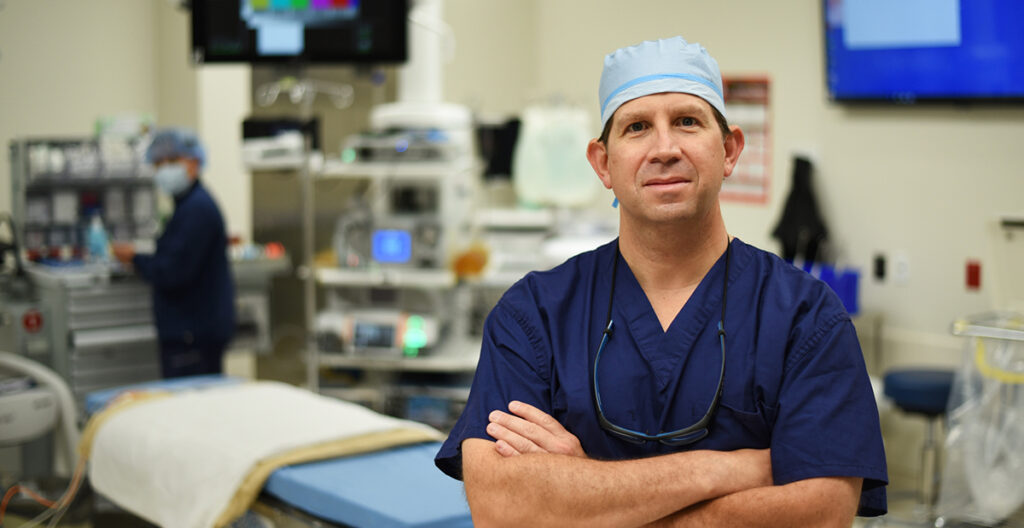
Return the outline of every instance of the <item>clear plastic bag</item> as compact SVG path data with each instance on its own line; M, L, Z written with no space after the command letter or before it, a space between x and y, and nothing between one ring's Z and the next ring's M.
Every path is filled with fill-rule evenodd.
M592 131L589 116L582 108L564 105L532 106L523 111L521 132L514 153L512 166L514 187L520 201L535 206L548 205L568 207L577 207L589 204L600 189L600 182L587 160L586 149Z
M954 520L993 526L1004 521L1024 504L1024 338L1024 316L1001 313L959 322L954 325L954 333L967 337L961 367L956 374L948 408L948 433L945 445L945 460L938 503L936 509L939 518L936 527Z

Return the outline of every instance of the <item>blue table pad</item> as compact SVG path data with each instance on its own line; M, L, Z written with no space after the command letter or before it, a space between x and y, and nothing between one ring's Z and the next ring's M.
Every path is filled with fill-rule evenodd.
M406 528L472 527L472 523L462 483L446 476L434 466L433 459L441 443L425 443L366 454L285 467L274 472L263 487L265 492L319 518L359 527Z

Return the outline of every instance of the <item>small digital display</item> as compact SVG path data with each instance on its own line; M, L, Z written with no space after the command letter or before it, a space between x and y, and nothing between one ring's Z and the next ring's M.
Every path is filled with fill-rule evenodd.
M361 323L357 322L355 325L353 343L356 348L392 348L394 345L395 329L392 325L375 323Z
M400 230L382 229L374 232L372 238L372 255L374 260L380 263L391 263L398 264L410 262L412 255L412 241L410 232Z

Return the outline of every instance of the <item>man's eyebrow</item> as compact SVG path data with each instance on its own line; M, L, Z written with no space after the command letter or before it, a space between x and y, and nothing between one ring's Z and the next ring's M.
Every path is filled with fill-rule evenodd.
M712 115L711 109L705 106L695 102L686 102L673 105L671 113L678 114L689 114Z
M680 102L671 105L668 112L673 115L683 114L701 116L708 118L713 117L712 111L697 102ZM616 116L616 120L617 124L623 125L647 119L651 111L643 111L631 110Z
M620 115L619 115L617 120L620 124L631 123L641 120L643 120L647 112L635 111L627 111Z

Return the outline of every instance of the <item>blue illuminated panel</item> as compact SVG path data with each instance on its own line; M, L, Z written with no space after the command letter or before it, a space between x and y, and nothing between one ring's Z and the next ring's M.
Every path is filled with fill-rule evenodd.
M406 263L410 261L412 252L410 233L400 230L392 230L382 229L374 232L372 238L372 255L374 260L380 263Z

